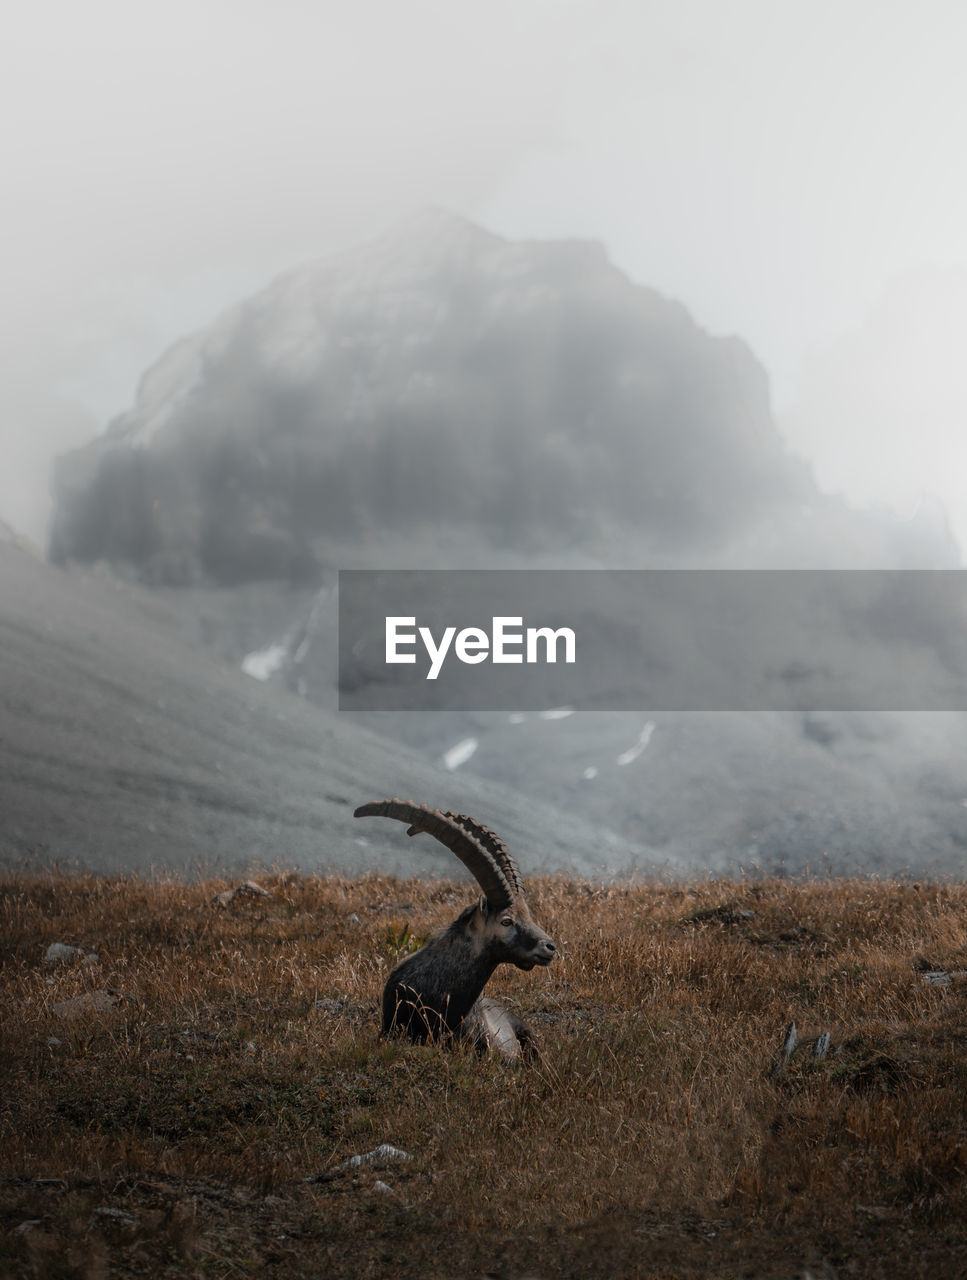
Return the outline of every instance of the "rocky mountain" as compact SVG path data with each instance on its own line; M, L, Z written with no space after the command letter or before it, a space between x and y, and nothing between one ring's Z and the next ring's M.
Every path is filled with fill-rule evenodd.
M743 342L706 335L681 306L629 281L593 243L509 243L452 215L428 212L378 241L285 275L201 333L178 343L144 376L135 406L89 446L62 459L55 474L56 505L49 550L53 561L124 560L150 582L234 582L270 578L310 581L329 561L331 543L364 547L373 537L414 539L452 527L492 549L534 553L596 550L622 530L661 551L720 544L767 514L817 498L805 467L786 453L771 417L766 375Z

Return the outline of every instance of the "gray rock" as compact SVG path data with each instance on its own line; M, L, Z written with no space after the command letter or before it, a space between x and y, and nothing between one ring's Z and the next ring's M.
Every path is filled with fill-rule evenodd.
M272 897L271 893L252 880L247 880L232 888L216 895L211 902L227 908L237 897Z
M97 964L99 959L97 952L87 951L80 947L58 942L50 944L45 954L45 963L49 967L80 961L86 964Z
M95 1208L92 1218L92 1225L103 1225L107 1223L128 1228L134 1228L138 1222L137 1217L123 1210L105 1206Z
M334 1172L343 1172L366 1166L377 1168L381 1168L396 1162L413 1160L412 1155L389 1144L381 1144L369 1152L351 1157L346 1161L339 1165Z
M329 1182L342 1175L364 1168L381 1169L395 1163L410 1161L415 1157L410 1154L389 1144L381 1144L371 1151L351 1157L333 1169L303 1178L304 1183L316 1183Z
M55 1004L50 1009L57 1016L69 1019L95 1013L113 1011L128 998L118 991L104 989L83 994Z

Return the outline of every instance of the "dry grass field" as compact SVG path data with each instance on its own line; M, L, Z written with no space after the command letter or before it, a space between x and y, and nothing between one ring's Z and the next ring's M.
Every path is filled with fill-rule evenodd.
M0 882L0 1079L0 1275L69 1276L577 1277L959 1277L967 1274L967 976L967 886L853 881L751 881L603 887L560 879L533 882L532 913L560 943L561 956L547 972L498 972L490 988L541 1031L543 1058L526 1066L377 1037L381 983L397 957L453 918L475 893L467 883L277 876L260 879L271 895L212 902L229 884L13 875ZM343 1169L344 1161L386 1144L410 1154ZM776 1071L786 1025L795 1020L800 1041L785 1070ZM53 942L76 944L97 959L45 960ZM812 1045L827 1030L833 1044L821 1060Z

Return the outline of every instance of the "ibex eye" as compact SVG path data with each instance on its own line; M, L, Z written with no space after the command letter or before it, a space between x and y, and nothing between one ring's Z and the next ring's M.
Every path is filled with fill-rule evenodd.
M513 924L512 918L508 917L504 917L501 921L502 926L509 926Z

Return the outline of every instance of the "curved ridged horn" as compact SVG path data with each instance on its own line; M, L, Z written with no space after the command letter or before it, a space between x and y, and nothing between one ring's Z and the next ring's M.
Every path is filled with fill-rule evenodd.
M481 828L471 819L410 802L394 799L360 805L354 812L354 817L379 816L392 818L409 824L408 835L424 832L433 836L460 859L479 883L490 909L498 911L509 905L518 895L519 875L507 874L498 857L489 846L493 842L502 847L502 843L485 828Z
M522 878L516 863L503 840L498 837L494 832L468 815L446 811L445 816L451 819L475 838L488 851L504 874L515 896L524 898L524 887Z

